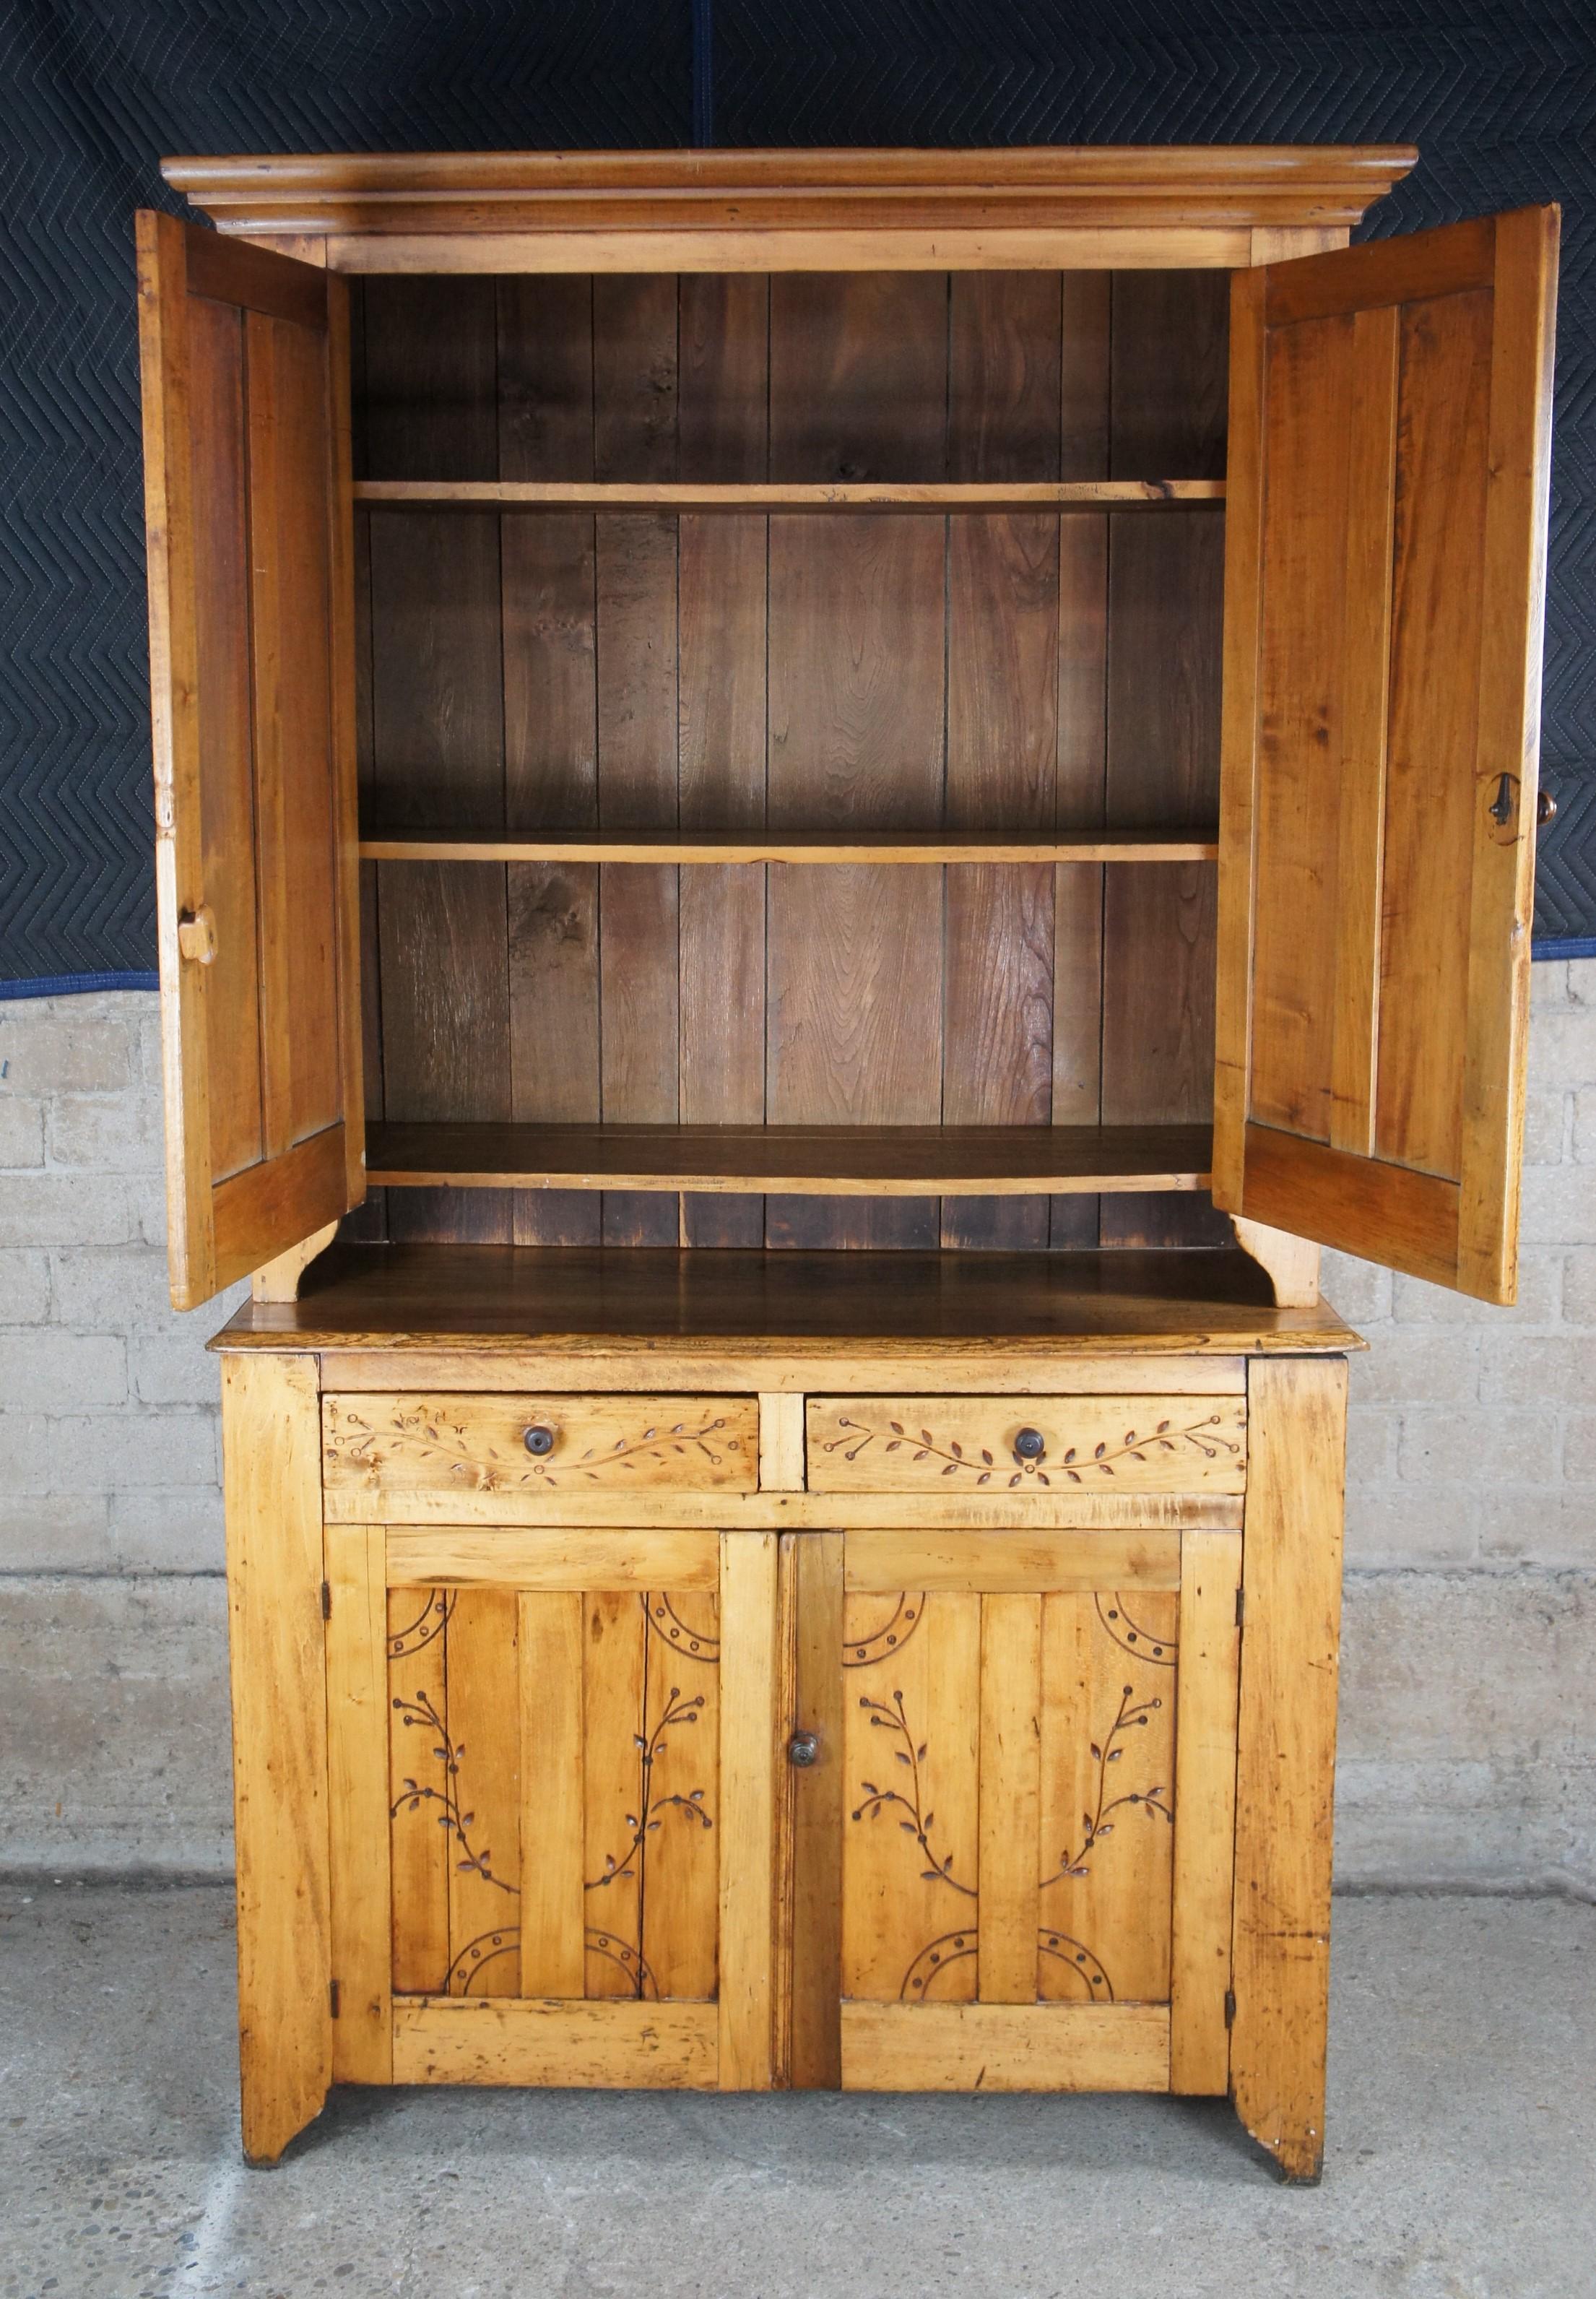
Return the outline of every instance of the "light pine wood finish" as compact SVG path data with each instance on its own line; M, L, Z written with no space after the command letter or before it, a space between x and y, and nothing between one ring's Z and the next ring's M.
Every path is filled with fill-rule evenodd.
M532 1496L593 1491L642 1492L674 1486L746 1494L758 1483L759 1426L757 1402L747 1398L429 1395L403 1392L388 1395L327 1396L323 1404L325 1481L329 1495L359 1490L373 1497L432 1491L467 1497L481 1493Z
M308 1266L330 1246L337 1235L338 1224L335 1223L325 1225L286 1252L275 1257L252 1274L251 1289L252 1299L264 1302L297 1300L302 1281Z
M747 866L777 864L845 867L887 863L964 866L1211 861L1217 859L1218 842L1209 835L1155 830L1020 835L998 832L916 833L742 832L711 829L674 832L566 832L484 840L417 834L362 838L359 851L363 859L600 864Z
M1325 254L1239 278L1235 288L1228 546L1226 759L1221 820L1221 1009L1215 1108L1215 1200L1229 1209L1497 1302L1514 1296L1533 863L1557 210L1548 207Z
M1319 1248L1314 1243L1238 1216L1232 1216L1237 1245L1262 1267L1269 1278L1277 1307L1313 1307L1319 1299Z
M391 1886L389 1862L389 1708L385 1531L378 1525L329 1527L326 1531L327 1774L332 1976L337 1994L332 2037L334 2080L385 2084L392 2079Z
M394 2006L393 2073L395 2082L677 2089L714 2089L716 2080L716 2031L715 2006L690 2003L536 2001L491 1997L459 2001L407 2003Z
M495 1541L478 1533L524 1531L528 1571L544 1556L555 1571L584 1529L601 1538L633 1531L680 1532L687 1540L707 1529L786 1531L831 1529L842 1514L854 1524L884 1531L1042 1532L1049 1528L1096 1532L1240 1527L1245 1505L1239 1495L1190 1493L1075 1494L921 1492L849 1493L844 1508L831 1493L697 1494L669 1488L660 1492L567 1497L525 1494L354 1490L326 1498L327 1523L388 1522L409 1555L452 1557L454 1571L464 1580L491 1574ZM610 1549L617 1572L647 1573L646 1558L618 1538ZM701 1549L683 1548L701 1571Z
M1038 1994L1037 1880L1040 1854L1039 1799L1042 1693L1042 1600L1038 1595L986 1595L981 1606L980 1755L980 1789L977 1882L980 1913L976 1996L985 2004L1034 2004Z
M373 510L447 508L497 512L508 510L685 513L918 512L939 517L957 512L1163 510L1222 505L1225 491L1222 480L1140 479L1109 482L974 484L916 482L827 483L526 482L418 482L376 480L356 482L353 500Z
M1230 2041L1230 2090L1243 2123L1292 2180L1316 2180L1322 2163L1336 1715L1339 1630L1346 1385L1345 1363L1299 1361L1253 1366L1249 1392L1252 1444L1245 1543L1246 1614L1242 1651L1237 1739L1234 1961L1235 2021Z
M347 289L320 271L143 211L138 242L157 836L156 871L169 1151L169 1255L174 1306L194 1307L345 1212L362 1194L358 977L348 906L355 865L346 525Z
M729 1533L723 1538L721 1610L720 1938L718 2083L722 2089L765 2090L773 2084L776 2007L773 1996L773 1953L777 1918L774 1887L777 1738L781 1722L777 1712L776 1588L777 1540L772 1533Z
M583 1805L582 1794L583 1732L583 1602L580 1591L571 1587L534 1596L525 1591L525 1571L506 1559L500 1572L519 1587L520 1741L531 1760L522 1767L519 1995L534 1998L582 1998L586 1988ZM595 1577L605 1581L613 1568L609 1560L600 1560Z
M715 1532L679 1526L623 1531L598 1526L586 1515L568 1530L518 1529L500 1524L479 1532L456 1523L432 1527L394 1525L388 1533L388 1569L396 1586L508 1584L524 1590L550 1590L588 1585L610 1589L645 1589L653 1586L714 1591L719 1583L719 1554Z
M911 1580L928 1588L992 1592L1036 1590L1087 1591L1111 1586L1172 1589L1180 1586L1181 1533L1172 1530L1124 1531L1079 1530L991 1540L984 1530L957 1529L938 1535L926 1532L922 1513L913 1530L860 1529L849 1533L844 1582L849 1592L896 1591ZM856 1515L850 1498L848 1515Z
M759 1398L760 1451L759 1481L761 1491L802 1491L806 1480L805 1411L802 1397L786 1392L763 1392Z
M1169 2087L1170 2015L1167 2007L1153 2004L1054 2004L1044 2007L970 2003L917 2005L849 2002L842 2007L843 2087L848 2090L888 2092L935 2091L1050 2092L1164 2091Z
M1241 1492L1246 1476L1246 1415L1241 1401L1162 1396L1079 1398L1028 1397L1007 1407L954 1397L812 1398L807 1407L810 1490L847 1492L876 1490L1070 1492ZM1022 1449L1021 1439L1044 1440L1039 1454Z
M1233 1532L1187 1531L1180 1536L1179 1673L1176 1707L1175 1829L1170 1985L1170 2089L1176 2093L1214 2094L1228 2089L1229 2043L1227 2007L1231 1963L1242 1540Z
M302 1360L229 1360L222 1379L223 1471L227 1525L244 2153L251 2162L273 2162L294 2136L320 2111L333 2072L327 1700L319 1590L323 1572L318 1468L318 1415L313 1369Z

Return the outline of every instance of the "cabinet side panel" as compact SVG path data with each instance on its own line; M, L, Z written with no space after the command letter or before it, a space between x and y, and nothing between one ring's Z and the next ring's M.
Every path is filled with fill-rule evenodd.
M313 1363L304 1357L233 1357L224 1359L222 1393L233 1720L241 2063L244 2154L252 2161L271 2161L323 2104L332 2070L325 1659L319 1597L323 1569L319 1470L319 1414Z
M1241 2121L1293 2179L1316 2179L1322 2162L1335 1744L1339 1631L1346 1383L1344 1359L1252 1361L1249 1381L1250 1463L1243 1544L1246 1613L1242 1643L1237 1763L1231 2092Z

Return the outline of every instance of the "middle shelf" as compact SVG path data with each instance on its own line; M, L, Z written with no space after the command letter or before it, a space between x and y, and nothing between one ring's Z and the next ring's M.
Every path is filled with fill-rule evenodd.
M1217 859L1217 833L1196 828L1141 829L1114 831L899 831L623 830L551 831L470 835L407 831L362 835L359 851L363 860L518 863L878 865L1190 863Z
M916 1126L462 1124L375 1122L368 1130L367 1168L371 1186L737 1192L778 1195L991 1196L1200 1191L1211 1185L1211 1129L1206 1125Z

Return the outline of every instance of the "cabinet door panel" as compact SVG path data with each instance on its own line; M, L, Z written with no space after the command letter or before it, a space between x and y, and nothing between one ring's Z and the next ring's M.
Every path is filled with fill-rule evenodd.
M1234 1730L1240 1535L1194 1535L1189 1562L1171 1550L1159 1585L1112 1586L1112 1553L1104 1556L1103 1586L1082 1586L1092 1536L1079 1534L1063 1563L1038 1555L1029 1589L1019 1589L1005 1536L988 1536L967 1559L961 1588L914 1586L889 1591L854 1585L844 1535L841 1755L843 1924L839 1963L841 2083L847 2088L890 2088L906 2080L952 2088L978 2079L983 2046L990 2049L984 2087L1169 2087L1175 2058L1182 2088L1224 2089L1211 2043L1228 1980L1231 1805L1213 1739ZM826 1797L824 1753L797 1785L798 1908L804 1906L802 1801L811 1783ZM1189 1714L1194 1760L1179 1771L1179 1737ZM1182 1811L1176 1783L1189 1781L1192 1807ZM1191 1656L1181 1654L1187 1620L1196 1627Z
M1221 1208L1493 1300L1514 1298L1522 1134L1558 211L1547 207L1240 273L1233 298L1214 1195Z
M358 1204L364 1191L358 983L346 288L327 272L146 212L137 218L157 835L157 885L168 1133L170 1253L173 1301L191 1307Z
M541 1557L534 1587L517 1585L517 1566L532 1535L509 1534L498 1585L484 1580L481 1531L463 1532L465 1578L451 1577L446 1531L427 1529L428 1583L410 1581L403 1530L336 1526L327 1534L335 1565L329 1653L329 1722L335 1777L349 1806L335 1834L340 1920L333 1958L341 1989L390 2033L399 2079L561 2081L559 2050L579 2051L593 2081L758 2085L771 2081L776 1615L773 1539L767 1534L692 1535L719 1556L719 1573L685 1589L642 1584L631 1565L652 1539L667 1570L674 1536L633 1533L621 1585L605 1586L603 1540L591 1556L560 1536L565 1581ZM387 1962L375 1965L370 1904L381 1870L388 1880ZM366 1687L382 1683L389 1723L373 1740ZM385 1858L343 1856L338 1847L372 1846L373 1830ZM747 1841L751 1797L762 1812L760 1845ZM670 2007L663 2027L641 2018L644 2006ZM459 2026L492 2001L495 2021Z

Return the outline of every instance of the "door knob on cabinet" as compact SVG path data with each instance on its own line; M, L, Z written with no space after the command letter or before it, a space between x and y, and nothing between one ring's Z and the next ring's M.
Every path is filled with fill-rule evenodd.
M525 1430L524 1441L527 1452L535 1457L545 1457L553 1451L556 1440L554 1431L546 1424L532 1424Z
M217 953L217 940L214 917L208 906L202 904L195 911L182 913L178 917L177 932L179 953L184 959L203 965L212 964Z
M1556 818L1558 811L1558 801L1550 791L1542 789L1537 794L1537 823L1542 826L1549 824Z
M1041 1432L1033 1427L1027 1426L1020 1430L1015 1438L1013 1448L1016 1457L1022 1461L1035 1461L1040 1459L1045 1450L1045 1439Z
M791 1735L788 1746L788 1755L790 1764L799 1769L812 1767L817 1761L820 1751L819 1737L812 1732L799 1730Z

